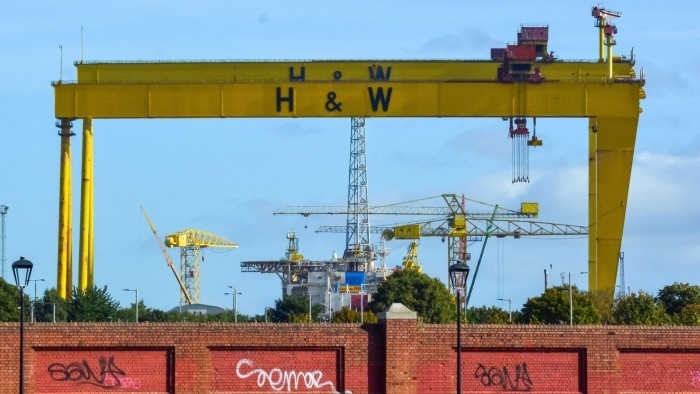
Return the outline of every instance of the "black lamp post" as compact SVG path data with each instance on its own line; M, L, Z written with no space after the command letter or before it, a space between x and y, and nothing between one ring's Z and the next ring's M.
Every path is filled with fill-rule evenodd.
M466 288L468 274L470 269L468 265L461 262L459 262L450 266L449 269L450 282L456 292L457 304L457 370L456 374L457 394L461 394L461 317L460 313L461 307L461 301L460 288Z
M19 363L20 361L19 370L19 393L24 394L24 388L23 384L24 378L23 366L24 352L24 296L23 289L29 284L33 263L20 256L20 260L15 261L12 266L15 282L20 292L20 336Z

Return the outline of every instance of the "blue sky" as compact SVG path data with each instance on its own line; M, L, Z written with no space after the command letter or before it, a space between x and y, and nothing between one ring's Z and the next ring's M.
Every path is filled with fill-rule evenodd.
M594 2L507 1L497 5L459 1L312 2L168 1L55 1L15 2L5 5L0 28L0 72L0 109L4 121L0 133L0 204L10 206L6 221L6 268L22 254L34 262L39 294L56 283L59 140L54 124L52 80L76 80L73 62L78 60L355 59L487 59L490 49L515 41L520 24L549 24L551 49L561 59L597 59L597 31L589 11ZM350 119L216 119L212 120L95 120L95 283L108 289L123 306L131 305L134 295L120 290L135 287L148 307L166 310L178 304L178 288L139 209L144 206L161 236L189 227L216 233L240 244L240 249L203 252L201 302L230 308L229 284L239 289L238 307L241 313L260 314L282 294L277 276L240 272L240 261L281 259L285 255L287 230L298 232L301 252L309 259L325 259L344 248L345 234L315 234L318 225L345 225L345 217L272 216L272 212L286 205L344 205L347 201ZM700 276L700 205L695 201L700 192L700 139L694 115L700 106L698 75L700 29L695 21L699 6L689 0L680 0L667 12L655 1L604 3L604 7L621 11L615 53L629 55L634 48L637 72L643 68L647 80L638 133L623 242L626 285L632 290L653 293L675 281L697 283ZM587 225L587 128L583 119L540 119L536 132L545 145L530 152L530 184L512 184L508 124L500 119L368 119L366 123L369 204L380 205L452 193L515 209L523 200L540 202L540 221ZM586 289L587 251L586 238L491 240L486 247L470 305L504 305L497 298L511 299L514 310L544 289L544 270L552 266L549 283L561 284L561 272L572 272L572 283ZM425 272L446 282L446 247L437 239L422 239L419 258ZM80 149L81 139L73 137L75 240L77 244ZM394 241L388 264L399 265L408 244ZM372 225L396 219L372 217ZM178 249L169 250L177 264ZM480 243L470 250L478 256Z

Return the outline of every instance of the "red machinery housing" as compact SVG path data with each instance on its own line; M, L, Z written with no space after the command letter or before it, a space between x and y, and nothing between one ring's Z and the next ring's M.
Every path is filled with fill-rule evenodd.
M502 63L497 72L497 77L499 81L509 83L520 81L538 83L543 79L539 67L535 66L536 61L546 62L550 62L554 60L553 53L548 53L547 47L548 41L548 26L522 26L517 35L518 39L517 44L510 44L505 48L491 48L491 59Z

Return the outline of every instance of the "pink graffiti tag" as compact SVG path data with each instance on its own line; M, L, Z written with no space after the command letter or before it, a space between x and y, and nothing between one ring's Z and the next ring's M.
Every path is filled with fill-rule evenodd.
M275 391L282 391L286 389L287 392L299 390L300 387L308 389L319 389L325 387L329 387L332 393L338 393L334 385L331 381L322 382L323 378L323 373L319 370L305 372L290 370L292 371L284 371L279 368L274 368L268 371L261 369L251 369L247 372L243 372L242 369L249 368L253 368L253 361L246 359L240 359L236 365L236 375L243 380L252 376L257 376L257 384L259 388L265 387L267 385Z
M700 371L691 371L692 385L695 387L700 387Z

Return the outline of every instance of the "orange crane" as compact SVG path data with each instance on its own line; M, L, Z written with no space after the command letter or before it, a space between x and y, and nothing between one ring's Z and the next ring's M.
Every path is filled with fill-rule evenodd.
M156 230L149 218L144 208L140 207L144 216L147 221L152 232L162 252L167 264L171 269L177 280L181 290L183 296L189 305L192 305L192 300L189 295L187 289L185 285L179 276L173 264L167 251L165 246L157 234Z

